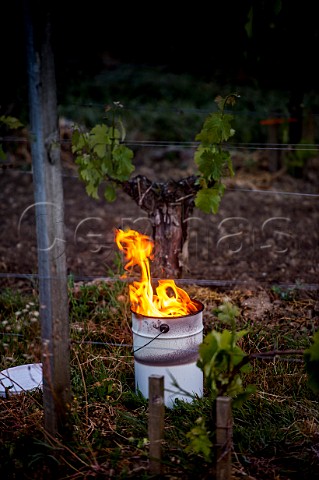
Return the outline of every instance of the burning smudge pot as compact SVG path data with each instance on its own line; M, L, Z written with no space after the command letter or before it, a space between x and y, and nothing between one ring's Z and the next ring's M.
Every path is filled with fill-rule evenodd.
M132 311L132 325L134 354L135 384L136 392L140 391L144 397L148 399L148 386L149 376L154 374L164 376L164 402L167 407L172 408L176 398L190 403L195 395L201 397L203 393L203 371L197 366L198 348L203 339L203 327L202 314L204 307L202 303L194 300L198 308L197 312L187 315L176 317L163 317L159 318L146 316ZM173 384L177 383L178 387Z
M192 401L194 395L202 396L203 390L203 373L197 365L198 353L198 348L203 339L203 324L202 320L203 304L196 300L192 300L185 291L178 287L172 279L160 279L155 293L151 283L150 261L154 245L151 237L129 229L125 231L116 229L115 240L120 250L124 252L127 262L125 270L135 267L140 268L141 278L129 285L131 307L136 391L140 391L144 397L148 399L148 384L150 375L164 376L164 402L166 406L173 407L176 398L186 401Z

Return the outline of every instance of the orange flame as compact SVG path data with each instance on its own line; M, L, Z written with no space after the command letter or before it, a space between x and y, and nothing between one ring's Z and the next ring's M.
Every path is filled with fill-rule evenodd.
M127 262L124 268L128 270L137 266L140 268L141 281L134 281L129 287L130 300L132 311L146 316L157 317L165 317L170 316L175 317L192 314L198 312L198 306L193 302L185 291L175 285L174 280L158 280L158 286L156 289L156 294L154 294L151 282L150 264L149 260L154 258L153 255L154 242L148 236L133 230L128 230L124 231L119 229L115 231L115 240L118 247L124 254Z

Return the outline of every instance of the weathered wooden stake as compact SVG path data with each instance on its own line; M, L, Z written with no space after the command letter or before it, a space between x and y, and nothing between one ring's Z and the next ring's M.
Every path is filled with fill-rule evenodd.
M51 434L61 433L64 437L70 431L68 416L71 402L68 303L64 229L64 217L63 194L61 170L54 60L51 48L50 13L46 2L34 3L29 0L24 0L29 84L30 116L32 139L31 143L37 236L40 310L42 345L44 418L45 430Z
M232 419L231 398L223 396L221 397L217 397L216 402L216 441L217 447L216 470L216 480L231 480L231 469L232 465L231 461L232 449L232 438L233 434L232 425Z
M157 475L162 474L162 465L161 461L162 449L162 443L164 435L164 414L165 410L164 403L164 376L156 375L151 375L149 378L149 412L148 433L150 445L149 446L149 465L150 473Z

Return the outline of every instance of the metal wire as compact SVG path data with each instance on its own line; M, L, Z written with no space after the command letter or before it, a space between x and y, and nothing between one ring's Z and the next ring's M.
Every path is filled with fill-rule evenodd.
M224 148L231 150L260 150L293 151L317 151L319 148L319 144L315 143L304 144L282 143L256 142L246 143L236 142L238 143L225 143ZM122 142L123 145L141 147L146 147L167 148L171 147L182 148L190 148L194 149L198 147L199 142L191 141L180 141L158 140L144 140L140 141L136 140L127 140ZM5 136L0 138L0 143L22 143L27 144L31 141L26 138L15 136ZM71 145L72 143L71 139L60 139L57 143L61 145ZM31 138L32 136L32 132L30 132ZM1 165L5 165L3 161Z
M256 193L266 195L273 195L292 196L309 197L318 198L319 194L312 193L292 192L269 190L251 189L227 187L227 191L237 192ZM26 171L22 169L20 171L21 166L16 167L12 166L15 172L28 175L33 175L32 170ZM62 173L62 178L68 178L79 179L79 175L73 175ZM7 166L11 166L11 164L0 164L0 167L5 168Z
M248 282L237 280L223 280L187 278L183 279L182 278L174 281L178 284L221 287L232 287L238 285L247 286ZM261 285L269 285L273 286L276 285L282 288L310 291L319 290L319 283L303 283L299 284L279 282L271 282L271 284L265 280L257 282ZM123 282L127 282L135 280L133 276L128 279L122 278L118 276L107 277L101 276L87 276L73 275L69 278L76 282L91 282L99 280L106 282L115 282L119 281ZM29 280L40 279L40 275L36 273L28 273L0 272L0 278L8 279L13 278ZM160 279L154 276L153 281L155 282ZM50 276L50 278L60 278L57 276Z
M132 349L133 356L136 351L146 348L150 348L153 350L166 352L165 351L173 352L171 351L180 351L180 349L176 349L170 348L163 346L159 347L153 346L149 347L149 343L150 344L162 334L160 333L152 339L146 344L134 350L134 345L125 343L104 342L100 341L84 341L70 340L70 344L98 346L101 347L128 348ZM250 354L251 361L253 360L272 361L277 363L279 361L284 362L288 362L303 363L303 359L284 356L289 354L289 352L281 351L283 352L278 351L273 353L271 352L265 352L253 354ZM17 334L5 332L0 332L0 335L5 336L13 336L26 337L22 334ZM290 355L295 355L299 356L303 355L303 351L297 351L295 352L291 352ZM198 352L198 348L189 348L188 351ZM34 337L38 340L41 340L40 337ZM243 357L249 356L244 353Z

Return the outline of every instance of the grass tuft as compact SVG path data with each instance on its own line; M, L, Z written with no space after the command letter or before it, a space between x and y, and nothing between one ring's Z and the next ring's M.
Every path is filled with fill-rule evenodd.
M135 390L130 307L127 283L115 279L109 282L69 283L69 315L70 321L72 400L71 413L74 430L72 439L66 445L59 438L50 438L43 430L43 402L41 390L0 398L0 478L44 478L50 475L57 479L112 478L117 479L152 478L148 470L148 402ZM319 405L318 398L309 387L301 354L288 354L268 358L254 357L251 363L252 367L245 375L243 383L256 385L256 392L240 407L233 409L233 478L296 480L310 478L314 480L319 479ZM246 300L251 297L251 292L214 290L189 285L186 292L204 304L204 333L225 328L217 313L224 302L232 302L238 309L236 329L247 329L249 333L241 339L241 348L248 354L263 354L274 349L301 351L310 345L312 332L319 328L318 319L306 313L315 309L316 298L298 298L297 294L279 299L278 292L267 292L274 303L256 319L256 311L246 308ZM199 417L213 418L211 399L205 396L190 403L177 401L172 409L165 408L165 421L162 462L165 473L162 478L204 479L213 476L213 470L201 454L189 453L187 435ZM37 299L7 290L0 294L1 369L40 360L40 325Z

